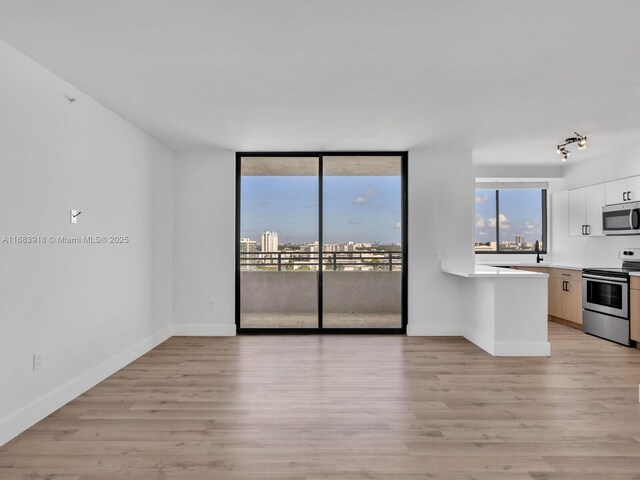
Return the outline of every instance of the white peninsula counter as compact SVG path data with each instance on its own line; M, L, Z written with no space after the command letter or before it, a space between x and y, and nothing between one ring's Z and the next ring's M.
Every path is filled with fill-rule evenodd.
M465 313L463 335L469 340L492 355L499 356L550 356L550 348L547 325L548 274L482 265L475 265L470 269L441 267L443 273L464 277L462 293Z

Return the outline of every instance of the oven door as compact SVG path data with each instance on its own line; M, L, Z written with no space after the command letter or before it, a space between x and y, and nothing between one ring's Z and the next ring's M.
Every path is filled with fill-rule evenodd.
M636 208L638 204L621 204L602 207L602 216L603 232L607 235L621 235L640 234L640 208Z
M584 273L583 276L583 308L587 310L598 312L627 319L629 318L629 298L628 278L618 278L608 277Z

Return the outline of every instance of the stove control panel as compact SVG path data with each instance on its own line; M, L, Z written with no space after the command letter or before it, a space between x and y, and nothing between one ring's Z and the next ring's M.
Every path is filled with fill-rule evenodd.
M620 251L619 253L619 257L623 260L628 261L636 261L640 262L640 249L636 248L628 248L630 249L625 249Z

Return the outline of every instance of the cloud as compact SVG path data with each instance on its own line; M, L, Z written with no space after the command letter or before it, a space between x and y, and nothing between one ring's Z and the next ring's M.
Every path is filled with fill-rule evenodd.
M368 189L357 196L353 202L353 204L358 205L369 203L371 198L374 194L376 192L372 191L374 190Z
M489 196L488 195L482 196L475 195L475 203L478 204L485 203L489 200Z
M398 229L400 229L402 226L401 222L397 222L393 227L393 228Z
M363 223L363 221L358 219L350 219L348 222L349 225L353 225Z
M484 218L482 215L478 214L476 214L475 219L475 227L478 228L484 228L486 223Z
M503 214L499 214L499 224L500 228L506 229L510 228L512 224L507 217ZM496 228L496 218L489 218L487 222L487 225L492 228Z
M259 205L262 206L266 206L270 204L272 202L268 201L262 201L264 202L260 202Z

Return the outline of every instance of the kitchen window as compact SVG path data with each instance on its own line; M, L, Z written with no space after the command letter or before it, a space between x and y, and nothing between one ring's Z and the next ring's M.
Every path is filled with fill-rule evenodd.
M547 219L546 210L547 190L543 188L477 188L475 195L475 252L494 254L498 253L511 254L534 253L536 241L540 242L540 253L546 253L547 237Z

